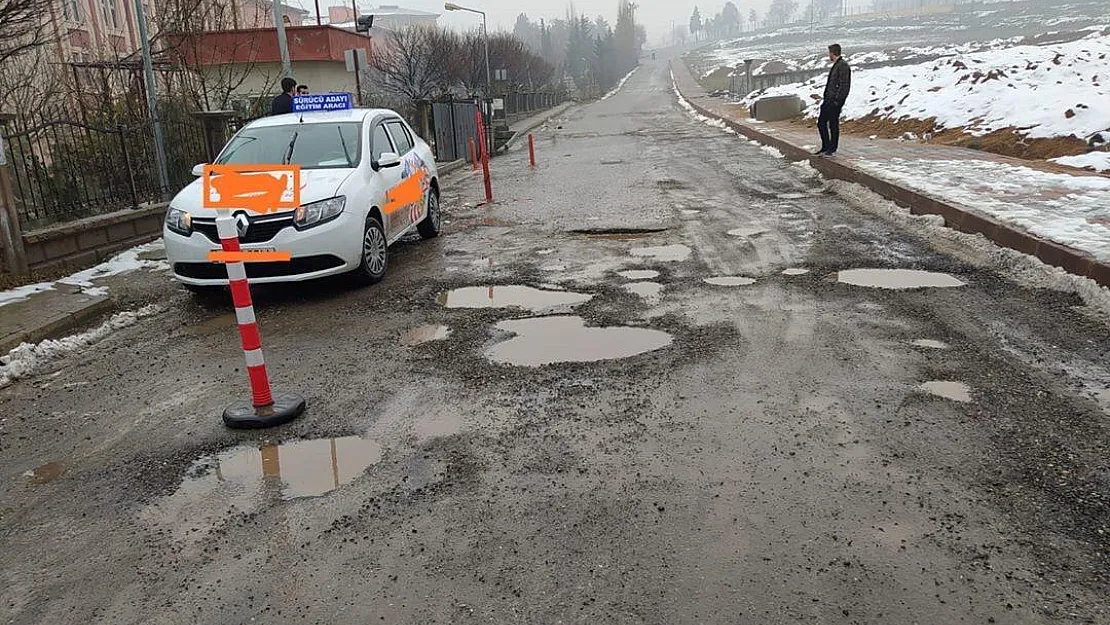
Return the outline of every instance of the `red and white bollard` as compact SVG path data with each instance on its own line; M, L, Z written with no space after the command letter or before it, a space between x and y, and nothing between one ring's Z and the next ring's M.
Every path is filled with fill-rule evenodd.
M289 422L304 413L306 402L302 396L292 393L284 393L274 396L270 384L261 347L261 340L246 273L246 264L241 261L226 262L226 267L251 389L252 399L250 403L239 403L228 406L223 415L223 420L229 428L258 428L274 426ZM219 210L216 222L217 231L223 251L237 253L241 251L235 219L229 210Z
M530 167L535 168L536 164L535 152L534 141L534 135L531 133L529 133L528 138L528 145L529 155Z
M477 110L477 127L480 137L480 157L482 162L485 194L485 200L484 204L491 204L493 200L490 171L489 166L489 148L486 136L486 130L481 110Z

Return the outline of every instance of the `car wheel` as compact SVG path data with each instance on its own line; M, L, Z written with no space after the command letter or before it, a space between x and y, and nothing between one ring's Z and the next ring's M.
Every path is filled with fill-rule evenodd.
M439 203L439 195L435 188L430 188L428 192L428 196L426 204L427 208L427 213L425 217L418 225L418 233L425 239L435 238L440 234L442 223L442 215Z
M359 281L365 284L374 284L380 282L384 277L388 264L388 247L385 232L380 222L375 217L368 217L362 240L361 262L357 272Z

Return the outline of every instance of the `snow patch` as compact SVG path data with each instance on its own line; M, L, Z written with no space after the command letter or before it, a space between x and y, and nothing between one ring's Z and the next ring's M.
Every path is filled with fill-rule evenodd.
M611 91L602 96L601 100L603 101L610 98L618 93L624 85L639 68L638 66L632 69L629 73L625 75Z
M10 351L7 355L0 357L0 388L10 385L14 381L31 375L39 371L50 362L65 355L88 347L104 339L114 332L135 324L138 320L158 313L163 309L156 305L149 305L134 311L127 311L116 314L99 326L82 333L55 340L48 339L36 344L24 343Z
M1079 168L1089 168L1099 172L1110 171L1110 152L1091 152L1086 154L1075 156L1062 157L1051 159L1054 162L1067 166Z

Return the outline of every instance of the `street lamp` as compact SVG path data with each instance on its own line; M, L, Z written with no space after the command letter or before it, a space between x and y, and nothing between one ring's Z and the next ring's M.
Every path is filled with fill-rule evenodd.
M492 97L492 82L491 78L490 65L488 41L487 18L485 12L474 9L461 6L451 2L446 2L444 6L445 10L450 11L463 11L480 14L483 20L483 37L485 52L485 61L487 80L487 97Z

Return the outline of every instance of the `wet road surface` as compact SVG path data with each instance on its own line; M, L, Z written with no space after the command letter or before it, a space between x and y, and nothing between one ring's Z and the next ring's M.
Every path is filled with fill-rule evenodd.
M571 111L538 132L536 171L520 150L494 160L496 206L476 208L481 182L466 171L445 181L446 236L397 247L385 282L363 290L337 282L255 291L268 365L276 388L305 393L310 412L290 426L267 432L228 432L219 421L223 406L248 392L229 302L193 299L157 278L136 277L125 297L161 312L0 392L0 623L35 623L1108 623L1110 529L1105 324L1073 294L1029 286L976 262L973 254L897 227L847 203L806 170L688 116L676 101L664 62L642 66L617 96Z

